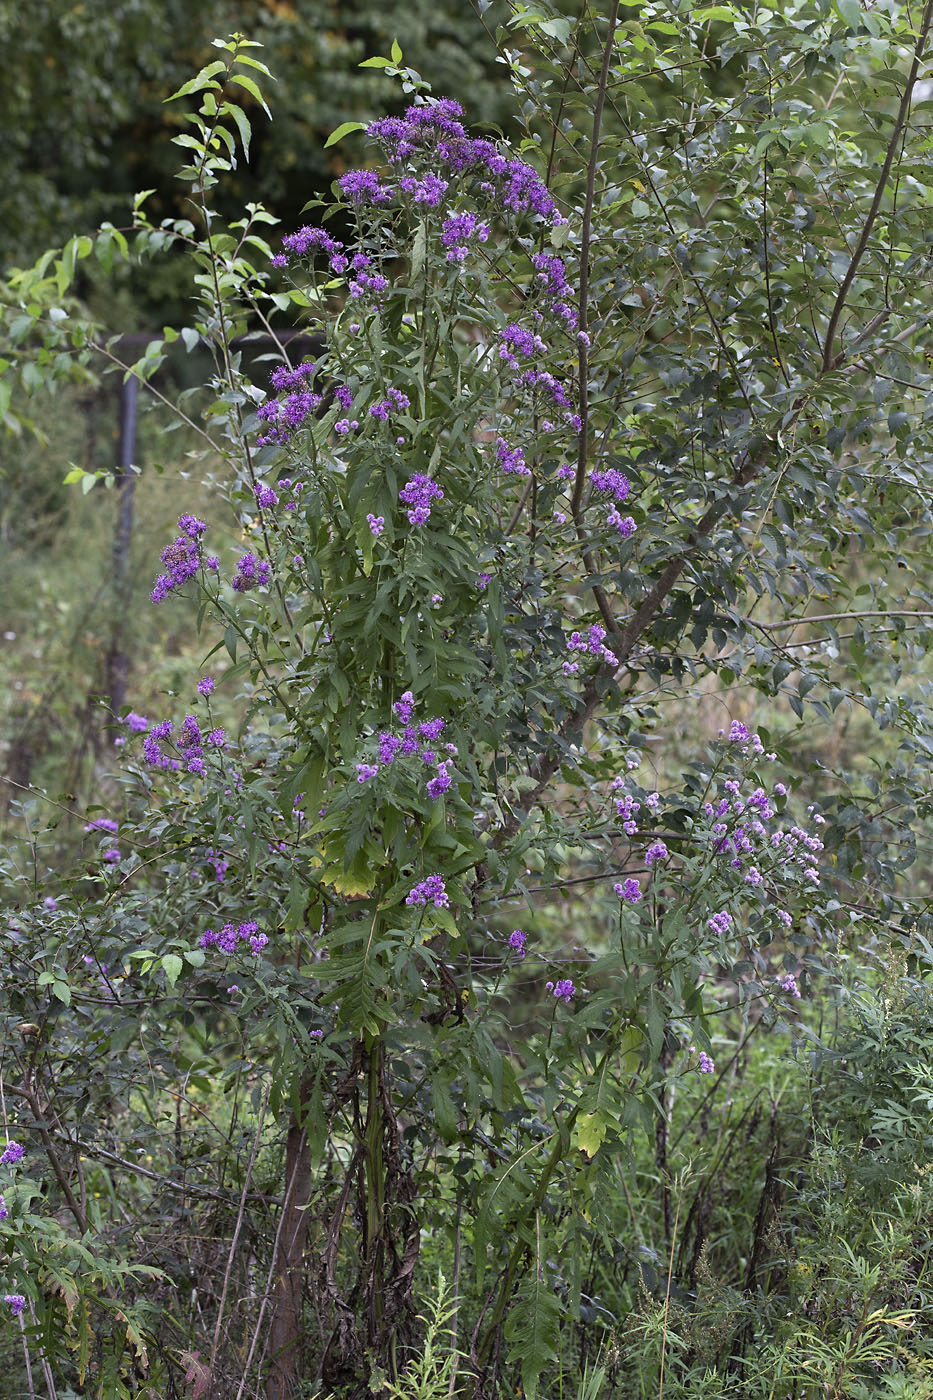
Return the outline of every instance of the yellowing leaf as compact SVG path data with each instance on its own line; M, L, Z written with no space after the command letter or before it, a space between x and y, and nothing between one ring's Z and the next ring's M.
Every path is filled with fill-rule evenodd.
M583 1151L589 1158L593 1158L605 1139L608 1124L603 1114L597 1113L582 1115L578 1118L572 1136L573 1146L579 1150Z

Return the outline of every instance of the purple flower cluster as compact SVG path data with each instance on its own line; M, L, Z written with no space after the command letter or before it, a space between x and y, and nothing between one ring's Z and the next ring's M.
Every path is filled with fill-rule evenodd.
M354 204L379 206L391 203L395 196L395 192L392 186L383 183L377 172L366 169L349 171L339 179L339 187L349 202Z
M452 215L443 222L442 229L442 244L448 250L446 255L449 262L463 263L469 253L469 246L472 241L485 243L489 236L489 226L479 220L478 215L468 212Z
M231 954L237 951L239 943L247 943L252 956L258 956L269 940L266 934L259 931L256 921L247 921L238 926L231 923L226 924L218 931L209 928L204 931L199 941L201 948L215 947L224 953Z
M445 727L445 720L439 717L431 718L415 726L411 724L415 708L414 696L407 690L392 707L403 727L399 735L386 730L377 735L378 758L375 763L363 762L356 764L357 782L365 782L376 776L380 768L390 766L398 756L419 758L421 763L434 770L434 775L428 779L425 790L432 802L448 791L453 783L449 769L452 759L457 753L456 745L444 744L444 750L450 757L439 759L437 752L431 746L441 738Z
M279 505L279 499L277 494L274 489L270 486L257 483L254 488L254 492L259 508L264 509L273 507Z
M547 308L551 314L565 322L569 330L575 330L578 322L577 312L571 304L573 292L568 279L564 262L557 256L542 253L534 255L532 261L536 270L535 281L545 296L551 299Z
M444 882L440 876L435 874L429 876L414 886L406 898L406 906L423 906L430 902L437 908L449 908L449 897L446 892Z
M585 638L579 631L572 632L567 643L568 650L572 652L583 652L600 657L604 661L613 666L618 666L618 660L615 654L603 644L606 636L606 629L599 624L594 623L590 627ZM564 668L565 674L573 674L568 669L566 663Z
M517 324L511 324L499 332L500 348L498 357L514 368L518 363L518 355L528 359L537 352L546 353L548 348L542 338L528 329Z
M358 299L370 292L376 300L389 290L389 280L383 275L378 273L372 274L361 270L348 284L351 297Z
M496 455L501 469L504 474L514 474L524 476L530 475L530 470L525 463L523 452L520 447L511 448L506 440L501 436L497 438Z
M423 525L431 515L431 502L444 498L444 492L429 476L418 473L399 491L399 500L409 508L408 513L409 522L414 525Z
M801 993L795 975L787 972L779 981L779 986L781 990L788 993L793 997L800 999Z
M724 857L745 885L760 886L770 881L784 884L805 881L814 885L819 884L819 872L814 862L825 846L820 838L799 825L769 828L777 814L766 791L760 785L745 794L738 779L728 779L723 782L722 793L717 802L704 802L702 812L709 822L709 838L716 854ZM758 735L750 736L744 726L738 726L741 732L734 741L743 745L743 751L751 747ZM771 911L788 927L791 921L787 911L773 906ZM787 791L782 783L773 790L783 796ZM820 819L815 815L812 820L819 825Z
M642 892L639 882L633 878L627 878L623 884L617 883L613 885L613 890L620 899L627 902L636 903L640 901L642 897Z
M607 515L607 523L616 529L623 538L629 538L635 533L636 525L634 518L630 516L623 517L613 505Z
M593 489L602 493L610 494L617 503L624 503L630 493L631 488L629 480L617 468L609 468L605 470L592 472L590 479Z
M574 426L575 431L579 431L581 425L579 417L569 412L572 406L572 402L563 383L547 370L529 370L524 371L516 377L515 383L519 386L533 390L541 390L558 407L567 411L564 415L564 420ZM546 429L542 423L543 431L552 431L554 425L550 424Z
M317 251L322 251L333 257L343 245L338 241L333 239L322 229L311 226L304 226L295 233L283 236L282 243L286 253L277 255L271 260L273 266L286 266L289 261L289 254L299 257L304 257Z
M514 952L518 960L523 959L526 955L527 934L522 929L515 929L510 935L508 941L509 946Z
M8 1219L10 1213L5 1201L5 1199L1 1193L0 1196L0 1220Z
M644 857L646 866L650 869L658 860L667 860L669 852L664 842L659 840L653 843L647 850Z
M215 688L215 682L213 678L208 676L199 680L197 684L197 691L199 695L206 698L212 694Z
M8 1140L2 1154L0 1154L0 1165L13 1165L19 1162L25 1156L25 1148L14 1140Z
M98 818L86 824L83 828L85 832L100 831L114 834L119 830L119 825L115 820L107 818Z
M562 1000L568 1005L576 993L575 983L570 979L562 979L555 982L550 982L546 983L546 990L550 991L556 999Z
M160 558L163 564L167 566L167 572L158 576L150 596L153 603L158 603L197 574L200 566L200 537L207 528L205 523L189 515L182 515L178 521L180 535L161 551Z
M698 1057L698 1072L701 1074L711 1074L715 1072L715 1064L711 1057L706 1053L701 1051Z
M410 407L410 399L402 392L395 387L388 389L386 398L371 406L369 410L370 416L386 421L393 412L402 412Z
M727 936L732 926L732 917L727 911L723 910L711 916L708 922L708 926L711 931L721 936Z
M175 743L180 758L169 758L161 748L162 741L172 739L173 724L167 720L153 726L143 743L143 758L149 765L165 770L178 771L183 767L187 772L203 777L207 772L204 760L204 744L217 748L225 748L226 738L223 729L213 729L205 738L202 734L196 717L188 714L180 727Z
M11 1317L17 1317L24 1311L26 1304L25 1296L20 1294L4 1295L4 1302L9 1305Z
M149 720L135 712L131 711L124 717L122 721L128 728L131 733L139 733L144 732L148 727Z
M379 141L389 161L397 165L420 156L432 171L441 166L447 175L465 174L479 181L479 190L506 209L517 214L530 212L558 223L563 222L546 187L532 168L517 160L505 157L491 140L471 138L460 121L464 110L452 99L441 99L409 107L402 118L387 118L370 124L368 134ZM362 197L368 202L382 202L383 187L367 183ZM361 176L373 176L373 172L354 172Z
M385 528L385 521L383 516L376 516L370 513L366 518L373 536L377 537L383 533Z
M280 365L272 372L271 379L272 386L286 397L268 400L258 408L257 416L269 425L268 430L257 438L258 445L286 444L292 436L321 405L323 397L309 386L317 368L316 362L308 360L293 370Z
M399 189L410 196L414 204L429 208L436 208L440 203L449 186L449 181L428 172L419 179L411 176L402 177L399 181Z
M240 594L259 586L264 586L269 583L270 575L270 567L267 561L258 561L253 553L248 552L238 560L236 574L232 582L232 588Z

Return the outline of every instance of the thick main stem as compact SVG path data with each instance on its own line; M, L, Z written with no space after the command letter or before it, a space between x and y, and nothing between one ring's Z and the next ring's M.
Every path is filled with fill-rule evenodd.
M302 1122L304 1106L311 1093L311 1078L304 1078L299 1086L299 1108L292 1113L287 1134L285 1172L286 1195L280 1227L278 1260L272 1302L272 1318L269 1337L270 1367L266 1393L267 1400L289 1400L297 1392L300 1379L300 1350L302 1303L309 1212L307 1208L311 1194L311 1160L310 1147Z

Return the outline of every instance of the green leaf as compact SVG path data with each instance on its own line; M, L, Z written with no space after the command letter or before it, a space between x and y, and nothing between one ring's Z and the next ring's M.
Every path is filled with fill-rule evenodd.
M403 53L398 41L394 38L392 42L390 53L392 61L397 67L402 61Z
M325 143L325 149L337 143L346 135L354 131L365 130L365 124L358 121L348 121L337 127L330 135Z
M235 84L243 88L253 96L269 117L271 117L271 113L256 82L251 78L244 74L233 74L229 80L230 84Z
M174 987L183 968L183 959L175 953L170 953L163 956L161 960L161 965L166 977L169 987Z
M216 60L199 71L195 77L191 79L164 101L169 102L207 88L220 90L220 84L213 80L217 75L226 71L226 63L221 60Z
M609 1121L599 1112L578 1116L572 1135L572 1143L575 1148L582 1151L590 1158L594 1157L605 1138Z
M66 1005L71 1005L71 992L68 984L60 980L55 980L52 985L52 991L56 998Z
M853 32L857 32L862 23L862 17L859 0L836 0L836 8L841 17Z

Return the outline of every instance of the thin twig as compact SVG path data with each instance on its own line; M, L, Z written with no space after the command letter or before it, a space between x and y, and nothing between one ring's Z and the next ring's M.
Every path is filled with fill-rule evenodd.
M210 1374L213 1379L216 1357L219 1347L225 1308L234 1259L244 1217L252 1173L259 1148L271 1084L267 1083L260 1110L257 1127L245 1176L236 1222L226 1265L220 1301L213 1339L209 1367Z

